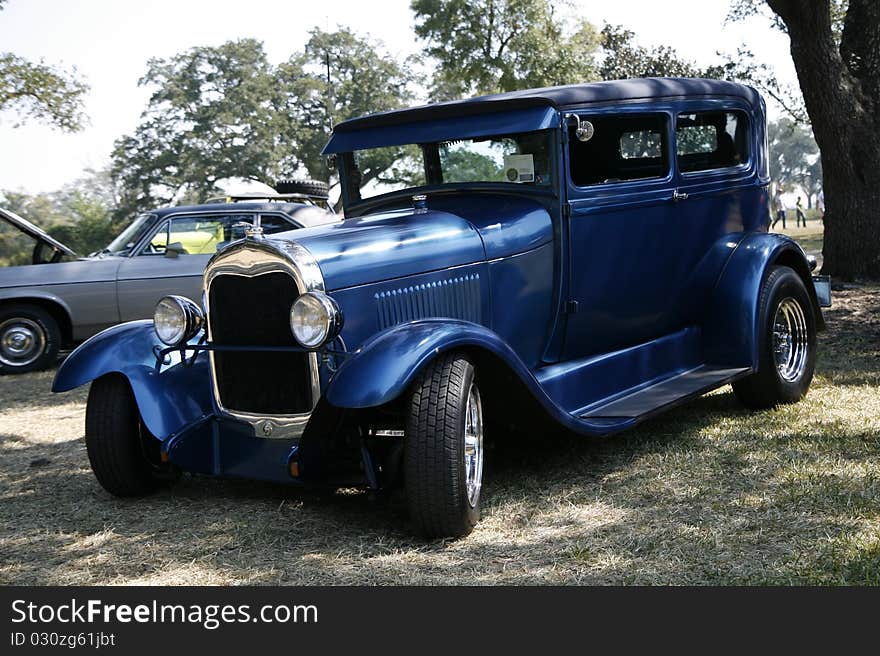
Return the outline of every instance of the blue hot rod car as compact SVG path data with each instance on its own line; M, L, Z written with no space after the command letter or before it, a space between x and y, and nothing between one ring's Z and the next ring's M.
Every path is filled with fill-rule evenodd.
M764 102L753 89L732 83L697 79L642 79L531 90L376 114L339 123L324 151L338 166L346 218L340 223L267 236L258 227L213 256L205 271L203 306L173 295L159 302L154 319L115 326L84 343L60 368L53 388L60 392L91 382L86 421L87 452L98 480L108 491L122 496L144 494L177 470L284 482L384 488L402 482L415 528L426 536L464 536L478 520L483 468L485 425L532 420L560 425L589 437L615 433L684 401L728 383L750 408L795 402L807 394L816 361L816 333L824 324L805 253L788 237L768 233L768 170Z

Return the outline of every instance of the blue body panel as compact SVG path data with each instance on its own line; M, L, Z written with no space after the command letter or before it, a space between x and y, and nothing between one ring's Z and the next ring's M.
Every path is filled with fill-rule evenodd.
M459 349L478 349L492 354L505 363L527 387L548 414L561 424L572 430L589 435L602 435L610 432L607 423L580 421L568 413L549 397L530 371L503 339L483 326L450 320L429 319L396 326L380 334L365 344L356 356L345 361L324 392L326 400L334 406L345 408L362 408L382 405L397 398L409 385L427 363L442 353ZM614 425L614 430L623 428L635 422L629 421Z
M803 250L796 242L787 236L778 234L752 233L745 235L734 250L710 297L704 312L705 348L705 359L722 365L741 366L758 366L758 301L761 285L768 272L768 268L782 257L787 256L786 264L793 267L801 276L818 314L818 325L822 325L821 315L818 311L818 304Z
M211 383L206 354L201 354L192 366L181 366L177 353L170 364L157 369L153 347L161 344L155 335L152 321L142 320L118 325L105 330L83 343L63 362L56 375L52 388L52 392L63 392L87 383L109 373L120 373L129 380L145 425L154 436L163 440L213 412L211 397Z
M361 218L353 218L331 226L305 229L288 234L311 252L320 265L328 291L391 279L483 261L485 254L479 233L471 223L450 213L431 210L423 214L416 214L410 209L384 212Z

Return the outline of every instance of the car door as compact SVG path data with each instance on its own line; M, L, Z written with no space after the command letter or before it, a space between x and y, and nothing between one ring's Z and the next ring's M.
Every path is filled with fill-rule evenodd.
M584 113L580 118L592 125L592 135L586 130L579 139L573 127L569 131L566 159L568 169L569 296L563 359L572 359L605 352L641 343L659 336L670 329L668 301L680 275L676 262L679 252L672 160L671 113L655 108Z

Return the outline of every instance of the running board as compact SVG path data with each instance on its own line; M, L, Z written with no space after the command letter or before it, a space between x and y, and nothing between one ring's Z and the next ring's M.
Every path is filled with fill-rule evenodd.
M593 422L599 419L628 418L632 424L659 411L722 386L751 373L750 368L724 368L702 365L631 393L620 396L608 402L603 402L579 415L579 419Z

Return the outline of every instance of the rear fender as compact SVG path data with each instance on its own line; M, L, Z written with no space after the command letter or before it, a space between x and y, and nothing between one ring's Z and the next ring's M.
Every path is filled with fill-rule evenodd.
M783 265L790 267L801 277L810 297L818 329L824 328L824 321L819 306L805 253L795 241L784 235L769 233L749 233L740 242L730 257L713 292L703 322L705 360L713 364L756 368L759 360L759 307L761 287L772 266Z
M161 345L155 336L152 320L141 320L117 325L99 333L82 344L63 362L54 379L52 392L63 392L81 386L109 373L120 373L128 379L145 425L154 436L163 440L195 422L213 413L210 377L207 354L201 352L192 365L181 364L179 354L171 353L171 361L157 370L153 348Z

